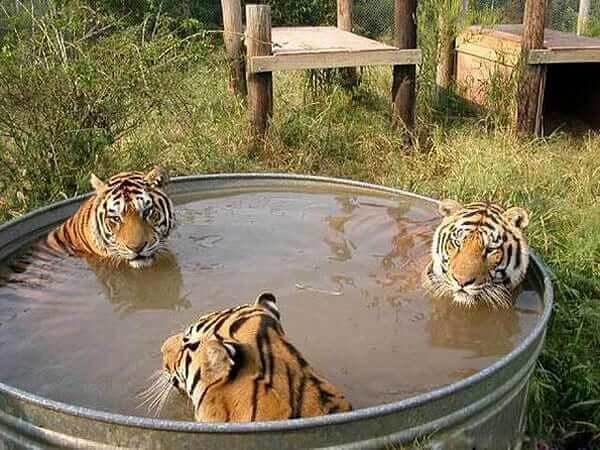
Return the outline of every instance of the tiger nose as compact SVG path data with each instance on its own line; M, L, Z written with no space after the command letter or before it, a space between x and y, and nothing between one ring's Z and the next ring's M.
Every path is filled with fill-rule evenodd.
M465 276L458 275L453 275L454 278L460 287L465 287L475 283L476 279L475 277L470 277L469 275Z
M135 244L128 244L127 247L130 250L136 253L137 253L141 252L146 245L147 241L143 241Z

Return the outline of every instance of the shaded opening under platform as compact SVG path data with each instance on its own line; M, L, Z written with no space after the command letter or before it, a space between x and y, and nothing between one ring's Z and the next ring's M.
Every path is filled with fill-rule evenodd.
M543 72L538 104L536 127L538 134L548 134L558 129L566 129L573 131L600 130L600 47L600 39L581 36L549 29L545 29L543 48L529 51L528 64L541 65ZM473 26L456 40L456 52L455 78L461 94L468 102L481 107L486 104L486 96L492 85L502 78L507 84L511 78L516 76L516 68L520 59L523 28L522 24L504 24L488 28Z
M589 63L573 64L557 64L549 65L547 69L542 112L542 134L547 134L559 129L567 129L573 132L585 132L590 129L600 130L600 63Z
M249 62L249 71L253 73L292 70L363 66L374 65L408 65L419 64L421 57L421 52L417 49L401 49L334 27L274 27L272 31L272 55L266 56L253 56Z

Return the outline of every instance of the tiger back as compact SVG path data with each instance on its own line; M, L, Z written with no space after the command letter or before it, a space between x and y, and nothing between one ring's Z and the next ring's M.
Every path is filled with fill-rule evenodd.
M240 422L278 420L324 415L351 410L351 405L336 387L318 375L295 347L287 339L282 328L275 298L272 294L264 293L258 297L254 304L243 305L205 315L183 333L167 338L162 347L164 374L172 385L188 396L193 402L195 420L210 422Z
M168 182L168 175L162 168L157 167L146 174L139 172L123 172L112 177L105 183L92 174L90 179L95 192L81 206L77 212L49 234L46 239L45 246L54 251L66 253L73 256L91 256L113 264L125 263L134 268L140 268L152 264L159 252L165 248L165 242L175 224L175 219L172 202L163 190Z

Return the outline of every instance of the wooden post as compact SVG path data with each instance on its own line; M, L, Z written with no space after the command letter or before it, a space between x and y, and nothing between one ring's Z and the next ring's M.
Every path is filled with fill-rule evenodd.
M252 133L256 143L263 138L267 130L272 113L273 106L272 77L272 72L254 73L247 72L247 78L249 118ZM267 5L246 5L246 40L248 67L252 56L267 56L272 54L271 31L271 8Z
M337 0L337 28L344 31L352 32L353 0ZM358 76L357 69L352 67L340 69L344 80L345 87L354 87L358 85L359 78Z
M590 14L591 4L591 0L580 0L579 5L578 17L577 28L577 35L582 35L586 33Z
M528 65L529 50L543 48L546 0L526 0L523 24L523 34L521 48L520 73L517 91L517 107L515 128L519 134L536 134L536 122L539 123L538 114L541 114L541 108L540 95L543 95L542 89L542 79L545 66L541 65Z
M243 54L242 41L243 28L242 23L242 13L240 0L221 0L224 29L224 42L229 63L230 69L230 75L229 88L232 93L243 96L247 95L245 72L245 62Z
M392 109L393 123L395 127L405 126L410 132L414 128L415 118L415 110L416 94L415 87L416 69L415 65L395 65L393 69L392 100ZM394 43L397 48L404 49L416 48L416 35L417 31L416 16L416 0L394 0Z
M451 12L451 0L440 1L441 7L438 13L438 36L437 59L436 82L436 86L438 101L443 100L448 91L451 83L453 71L454 45L454 27L452 23Z

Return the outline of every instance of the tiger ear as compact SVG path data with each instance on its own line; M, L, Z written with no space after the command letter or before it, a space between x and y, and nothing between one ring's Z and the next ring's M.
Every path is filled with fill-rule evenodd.
M255 301L255 305L264 307L272 313L279 319L280 315L279 309L276 302L276 298L274 294L267 292L261 294L257 297Z
M213 382L226 377L230 372L235 363L235 358L237 351L236 344L230 341L221 341L217 339L210 339L202 345L202 350L203 356L200 367L203 382L209 384Z
M97 193L101 193L106 190L107 186L104 181L103 181L99 178L93 173L91 173L90 180L91 185Z
M462 208L462 204L452 199L445 199L440 202L438 210L442 216L448 216L453 214Z
M169 176L167 170L159 166L155 166L152 170L145 175L145 181L151 186L157 188L162 188L166 186L169 182Z
M527 211L523 208L519 207L512 207L505 211L504 216L508 222L517 228L521 230L525 230L529 223L529 215Z

